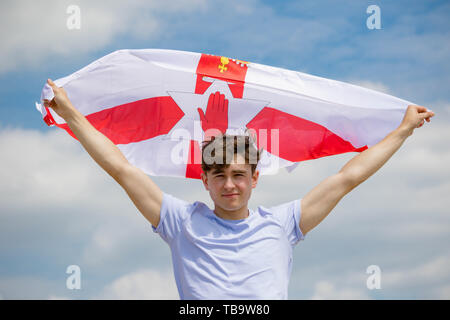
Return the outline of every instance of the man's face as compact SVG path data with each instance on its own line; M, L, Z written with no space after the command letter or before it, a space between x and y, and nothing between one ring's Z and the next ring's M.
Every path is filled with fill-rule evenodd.
M207 172L207 174L202 173L202 180L214 203L222 209L228 211L236 211L247 205L249 199L251 195L252 189L256 187L257 181L260 173L257 170L252 176L250 164L245 164L241 156L239 155L240 161L236 160L227 167L219 171L213 169Z

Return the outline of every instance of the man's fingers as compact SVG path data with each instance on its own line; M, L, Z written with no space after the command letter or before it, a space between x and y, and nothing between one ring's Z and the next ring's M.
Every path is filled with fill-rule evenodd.
M434 112L430 111L429 114L429 116L424 119L428 122L430 122L432 116L433 117L435 115Z
M50 86L52 89L55 94L58 90L59 89L51 79L48 79L47 82Z
M419 113L419 117L422 119L427 119L428 122L429 120L429 119L435 115L434 112L430 111L426 112Z
M59 92L60 87L59 89L54 82L49 78L47 81L48 85L51 87L54 94L54 96L56 96L60 91ZM50 101L44 98L44 106L52 108L54 108L56 105L55 97L54 98Z
M54 108L56 105L56 103L54 99L50 100L52 101L46 100L44 100L44 106L47 107Z
M415 105L409 105L409 107L411 107L415 109L420 113L420 112L424 112L427 111L427 108L423 106Z
M423 106L413 105L408 106L411 107L415 108L418 113L422 115L425 115L425 117L430 117L434 116L434 112L431 110Z

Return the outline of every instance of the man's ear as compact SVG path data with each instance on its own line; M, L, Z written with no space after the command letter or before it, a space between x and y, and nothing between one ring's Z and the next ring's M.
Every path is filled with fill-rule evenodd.
M206 174L202 171L201 174L201 178L206 190L208 190L209 192L208 185L208 179Z
M252 188L255 188L257 184L259 176L259 170L255 170L255 171L252 177Z

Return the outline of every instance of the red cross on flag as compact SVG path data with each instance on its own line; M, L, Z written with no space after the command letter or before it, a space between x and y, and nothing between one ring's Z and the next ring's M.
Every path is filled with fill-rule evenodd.
M108 54L69 76L56 80L54 84L65 89L72 103L88 120L96 128L116 144L131 164L140 168L149 175L201 178L201 142L218 133L241 134L251 132L255 135L257 147L264 149L258 168L261 174L275 173L280 168L292 169L301 161L349 152L360 152L380 141L400 124L407 106L413 103L383 93L346 83L289 70L219 56L174 50L146 49L142 50L121 50ZM35 103L47 125L60 127L76 138L64 120L52 110ZM47 83L42 90L41 101L53 99L53 93Z

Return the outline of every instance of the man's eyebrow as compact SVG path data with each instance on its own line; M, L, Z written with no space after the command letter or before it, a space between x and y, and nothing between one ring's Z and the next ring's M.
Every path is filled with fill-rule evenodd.
M233 173L247 173L247 171L245 170L240 170L236 169L238 170L232 170Z
M248 172L245 170L236 169L231 171L233 172L231 173L240 173L244 174ZM211 173L214 175L222 173L224 173L224 170L222 169L216 169Z

